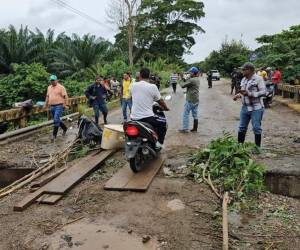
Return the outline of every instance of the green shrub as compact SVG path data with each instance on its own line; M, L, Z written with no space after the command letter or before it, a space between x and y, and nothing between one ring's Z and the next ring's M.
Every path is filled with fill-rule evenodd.
M194 154L191 160L191 165L192 175L196 181L202 181L202 177L204 169L209 173L212 181L219 191L223 193L227 191L230 192L230 196L236 200L246 198L259 192L264 188L264 167L254 161L251 157L253 152L257 152L259 149L252 143L239 144L234 137L229 134L224 134L224 136L212 141L207 148L201 150Z
M0 78L0 86L1 94L4 95L4 105L7 107L11 106L15 102L23 101L27 99L32 99L35 101L44 100L48 85L49 79L49 75L43 65L38 63L28 64L12 64L13 74L6 75Z

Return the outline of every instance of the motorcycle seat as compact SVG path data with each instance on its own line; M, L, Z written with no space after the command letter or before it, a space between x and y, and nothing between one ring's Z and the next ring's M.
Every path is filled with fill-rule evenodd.
M154 128L151 124L145 122L139 121L131 121L131 123L134 122L132 123L137 123L137 122L141 124L150 129L155 131Z
M144 122L139 122L148 128L152 130L154 130L154 128L151 124Z

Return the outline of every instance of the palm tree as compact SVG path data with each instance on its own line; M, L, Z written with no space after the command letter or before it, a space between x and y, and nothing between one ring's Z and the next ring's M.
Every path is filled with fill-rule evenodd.
M33 50L32 36L27 26L25 28L21 27L19 31L16 30L14 26L10 25L8 31L3 30L1 31L0 42L0 73L10 73L12 70L11 63L27 63L33 60L32 56Z
M54 61L51 65L52 69L58 72L63 76L67 76L82 72L86 69L100 62L104 59L112 45L110 42L106 41L102 38L97 38L92 35L84 35L82 38L75 34L74 33L71 39L61 39L60 44L58 48L52 50L52 54Z

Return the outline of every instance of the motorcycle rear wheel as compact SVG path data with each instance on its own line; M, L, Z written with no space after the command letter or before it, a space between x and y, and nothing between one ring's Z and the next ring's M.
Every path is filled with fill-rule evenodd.
M143 160L141 154L141 152L137 152L134 158L131 158L129 164L130 162L130 167L133 172L136 173L140 172L142 170Z

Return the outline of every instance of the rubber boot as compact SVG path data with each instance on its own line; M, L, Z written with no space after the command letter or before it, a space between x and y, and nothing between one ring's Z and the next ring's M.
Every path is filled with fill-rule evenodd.
M259 147L261 147L261 134L255 134L255 144Z
M193 130L192 128L191 132L197 132L198 126L198 119L194 119Z
M65 136L68 128L66 126L62 121L60 124L61 129L62 127L63 132L63 136Z
M242 132L239 132L238 135L238 142L240 143L244 143L245 141L246 134Z
M51 142L54 142L57 136L59 127L55 126L54 126L53 130L53 134L51 140Z
M104 121L105 126L107 123L108 125L107 118L108 113L107 112L103 113Z

